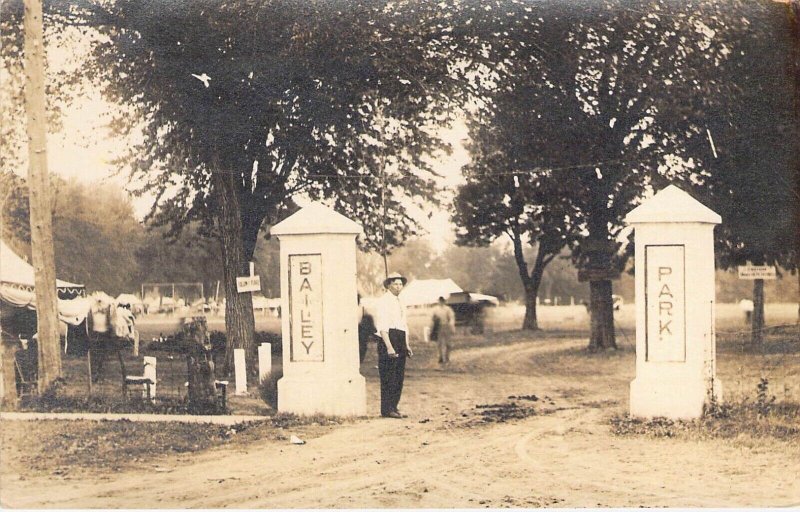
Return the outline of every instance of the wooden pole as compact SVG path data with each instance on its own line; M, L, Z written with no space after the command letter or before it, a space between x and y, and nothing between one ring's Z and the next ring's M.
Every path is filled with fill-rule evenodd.
M386 226L387 210L385 198L386 189L385 170L386 165L385 154L382 154L381 169L381 195L382 217L381 229L382 235L382 255L384 266L384 279L388 278L388 263L387 254L386 231Z
M87 358L88 380L88 392L90 396L93 390L92 375L91 351L91 348L87 348ZM91 344L91 342L88 343Z
M46 144L47 127L45 85L45 51L43 37L43 20L41 0L24 0L25 68L25 98L27 122L29 165L28 182L30 201L30 214L32 257L34 270L38 333L38 384L40 392L46 390L61 374L61 360L57 314L57 301L52 226L52 202L50 196Z

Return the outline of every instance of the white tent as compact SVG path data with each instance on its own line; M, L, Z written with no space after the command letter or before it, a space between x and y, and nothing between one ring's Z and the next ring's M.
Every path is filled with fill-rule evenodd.
M411 307L420 306L431 305L436 303L441 296L447 299L451 293L456 293L464 291L451 278L443 279L415 280L410 282L401 292L400 297L406 305Z
M0 240L0 301L15 307L35 309L35 284L33 267L16 254L4 241ZM85 297L85 286L56 279L56 286L59 298L58 303L59 319L69 324L76 325L82 322L86 316L90 305Z
M128 293L122 293L117 296L116 300L117 304L122 305L128 305L132 306L137 305L143 305L142 301L136 295Z
M269 309L269 302L267 298L260 294L254 292L252 295L252 302L254 310L265 310Z
M280 298L267 298L260 294L253 292L252 297L253 307L254 311L259 311L272 314L273 316L277 316L280 306Z

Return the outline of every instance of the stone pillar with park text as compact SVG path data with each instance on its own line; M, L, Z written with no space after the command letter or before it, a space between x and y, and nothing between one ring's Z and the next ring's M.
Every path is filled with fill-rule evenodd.
M312 203L271 228L270 233L278 237L280 245L283 376L278 382L278 411L305 415L318 414L349 416L366 415L366 385L364 377L360 375L357 331L358 317L356 270L356 237L363 232L361 226L320 203Z
M702 416L705 404L721 400L721 383L716 379L715 306L714 226L721 222L720 216L672 184L656 194L629 213L624 220L635 229L636 370L636 376L630 385L630 412L632 416L651 418L690 419Z

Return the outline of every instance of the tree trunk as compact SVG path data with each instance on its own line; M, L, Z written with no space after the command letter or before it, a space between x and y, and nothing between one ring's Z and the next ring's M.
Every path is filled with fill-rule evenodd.
M14 357L15 357L15 351L11 344L7 344L0 340L0 367L2 372L0 379L2 379L2 393L0 393L0 404L12 404L16 402L17 398Z
M193 319L183 324L180 336L180 342L186 351L188 379L188 401L190 412L208 414L217 412L218 408L216 399L215 370L212 354L212 346L209 340L206 319L202 317Z
M515 260L522 283L525 295L525 302L526 308L522 328L524 330L538 330L538 322L536 314L536 298L538 291L538 282L535 287L528 272L528 267L523 253L521 233L518 228L514 228L511 238L513 244Z
M522 328L524 330L539 330L536 306L537 306L536 301L538 290L526 289L525 292L525 315Z
M25 87L29 164L28 182L29 190L32 256L34 270L38 337L38 385L40 393L46 391L61 374L60 338L58 330L56 285L52 227L52 218L46 148L46 108L43 27L41 0L26 0L24 17L26 82Z
M217 409L214 364L210 353L203 351L201 347L195 346L189 350L187 356L188 384L188 402L192 412L199 413L213 413Z
M233 350L241 347L249 360L248 366L253 366L252 358L254 333L254 318L251 294L237 292L236 277L249 275L249 259L244 252L242 224L236 186L236 177L234 173L224 171L217 168L215 173L217 189L220 198L219 227L224 273L226 304L225 312L226 334L227 339L225 357L221 375L230 375L233 369Z
M545 266L549 263L550 259L545 258L542 254L542 249L540 245L538 252L537 257L531 277L525 285L525 302L526 310L523 325L523 329L532 330L539 330L537 314L537 305L536 301L542 278Z
M755 279L753 286L753 309L751 326L752 340L751 340L753 344L761 344L763 341L763 331L765 322L764 309L764 279Z
M616 349L613 315L612 284L610 280L597 280L595 281L590 281L590 302L591 330L589 350L594 352L605 349Z

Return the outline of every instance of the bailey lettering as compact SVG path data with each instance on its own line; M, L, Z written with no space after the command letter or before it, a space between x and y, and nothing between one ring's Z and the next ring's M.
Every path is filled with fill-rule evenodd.
M291 291L290 308L291 317L295 319L291 324L291 338L293 343L298 342L297 350L292 347L291 356L293 361L323 361L323 344L321 284L321 260L319 255L291 255L290 260L290 287Z

